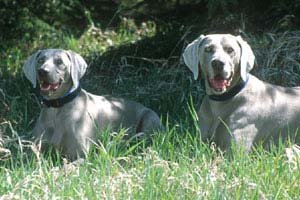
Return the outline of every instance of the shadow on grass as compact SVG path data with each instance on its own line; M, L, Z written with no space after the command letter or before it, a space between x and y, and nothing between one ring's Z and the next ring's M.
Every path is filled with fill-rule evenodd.
M200 99L203 91L199 82L193 80L191 74L185 65L181 62L181 54L185 45L187 32L185 29L176 29L177 31L159 32L153 37L149 38L145 38L135 43L130 43L108 51L102 55L89 55L87 59L89 62L90 67L82 82L84 88L91 92L99 95L110 94L138 101L153 109L165 118L167 114L177 119L186 118L187 106L188 100L191 94L195 98L194 102L200 103Z

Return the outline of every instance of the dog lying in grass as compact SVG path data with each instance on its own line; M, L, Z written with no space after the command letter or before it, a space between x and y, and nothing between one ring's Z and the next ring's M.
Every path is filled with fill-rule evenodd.
M226 151L230 151L233 143L239 147L241 147L248 151L257 144L261 144L265 147L270 147L270 144L276 144L289 139L297 143L300 143L300 135L299 131L300 123L300 87L291 88L276 86L262 81L249 73L254 65L255 57L251 48L240 36L235 36L228 34L214 34L210 35L202 35L187 46L183 54L184 62L192 72L196 80L199 77L203 79L205 83L206 94L201 105L198 115L202 140L207 140L215 142L217 146Z
M61 150L64 155L73 160L79 157L84 157L89 150L91 145L97 139L96 134L105 129L117 130L122 127L126 129L128 134L132 136L139 133L149 133L161 129L162 125L158 116L153 110L145 107L139 103L109 96L100 96L94 95L82 89L79 82L81 78L86 72L87 64L83 58L74 52L60 49L47 49L40 50L30 56L24 65L23 70L27 79L32 83L33 87L38 89L42 104L42 109L38 119L33 130L33 134L37 142L44 141Z

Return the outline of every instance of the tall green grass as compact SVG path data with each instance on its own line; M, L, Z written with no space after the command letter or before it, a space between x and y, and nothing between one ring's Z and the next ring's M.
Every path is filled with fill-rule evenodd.
M295 162L289 162L283 146L268 152L262 150L249 154L233 150L235 160L229 160L225 158L214 148L201 143L197 134L188 132L182 132L173 127L168 127L166 132L154 136L152 146L145 147L143 141L134 146L126 146L119 137L108 132L103 133L101 144L95 148L83 163L78 166L69 164L65 161L59 161L46 155L39 155L32 146L28 151L33 151L32 156L22 161L16 161L22 159L21 152L9 161L3 162L0 171L0 178L1 182L0 191L3 199L47 199L51 198L100 199L296 199L300 194L299 187L300 169L299 157Z

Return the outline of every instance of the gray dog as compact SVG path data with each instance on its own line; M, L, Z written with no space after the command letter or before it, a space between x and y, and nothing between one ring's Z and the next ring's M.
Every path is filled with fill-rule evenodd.
M265 147L269 147L271 143L278 144L279 141L289 139L296 142L300 142L300 134L297 133L300 126L300 87L288 88L272 85L264 82L249 73L254 65L255 57L249 45L239 36L235 36L228 34L213 34L211 35L202 35L187 46L183 54L184 62L193 73L195 80L200 76L205 82L206 95L204 98L198 113L202 140L210 140L215 142L221 149L230 151L232 142L248 151L257 144L261 144Z
M38 87L43 106L39 117L33 130L33 134L37 139L37 141L44 140L58 148L68 157L73 160L79 157L84 157L89 150L91 143L95 142L96 138L96 134L105 129L117 130L121 127L128 129L127 133L132 136L138 133L147 133L162 129L162 127L159 116L153 111L136 102L126 100L107 96L97 96L87 92L80 87L79 81L86 71L87 65L83 58L79 55L71 51L56 49L46 49L37 52L30 56L24 65L23 69L26 77L32 84L34 88Z

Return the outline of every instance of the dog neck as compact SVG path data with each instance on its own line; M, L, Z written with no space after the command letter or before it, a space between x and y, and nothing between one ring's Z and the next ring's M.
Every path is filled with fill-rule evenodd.
M232 88L227 92L224 93L220 95L208 95L209 99L216 101L225 101L230 99L240 92L246 85L248 83L249 77L248 75L245 81L243 80Z
M40 99L42 105L44 105L48 107L58 108L61 107L70 102L78 96L81 91L81 89L80 85L76 88L71 88L66 94L59 98L55 99L47 99L43 97L40 95L38 95Z

